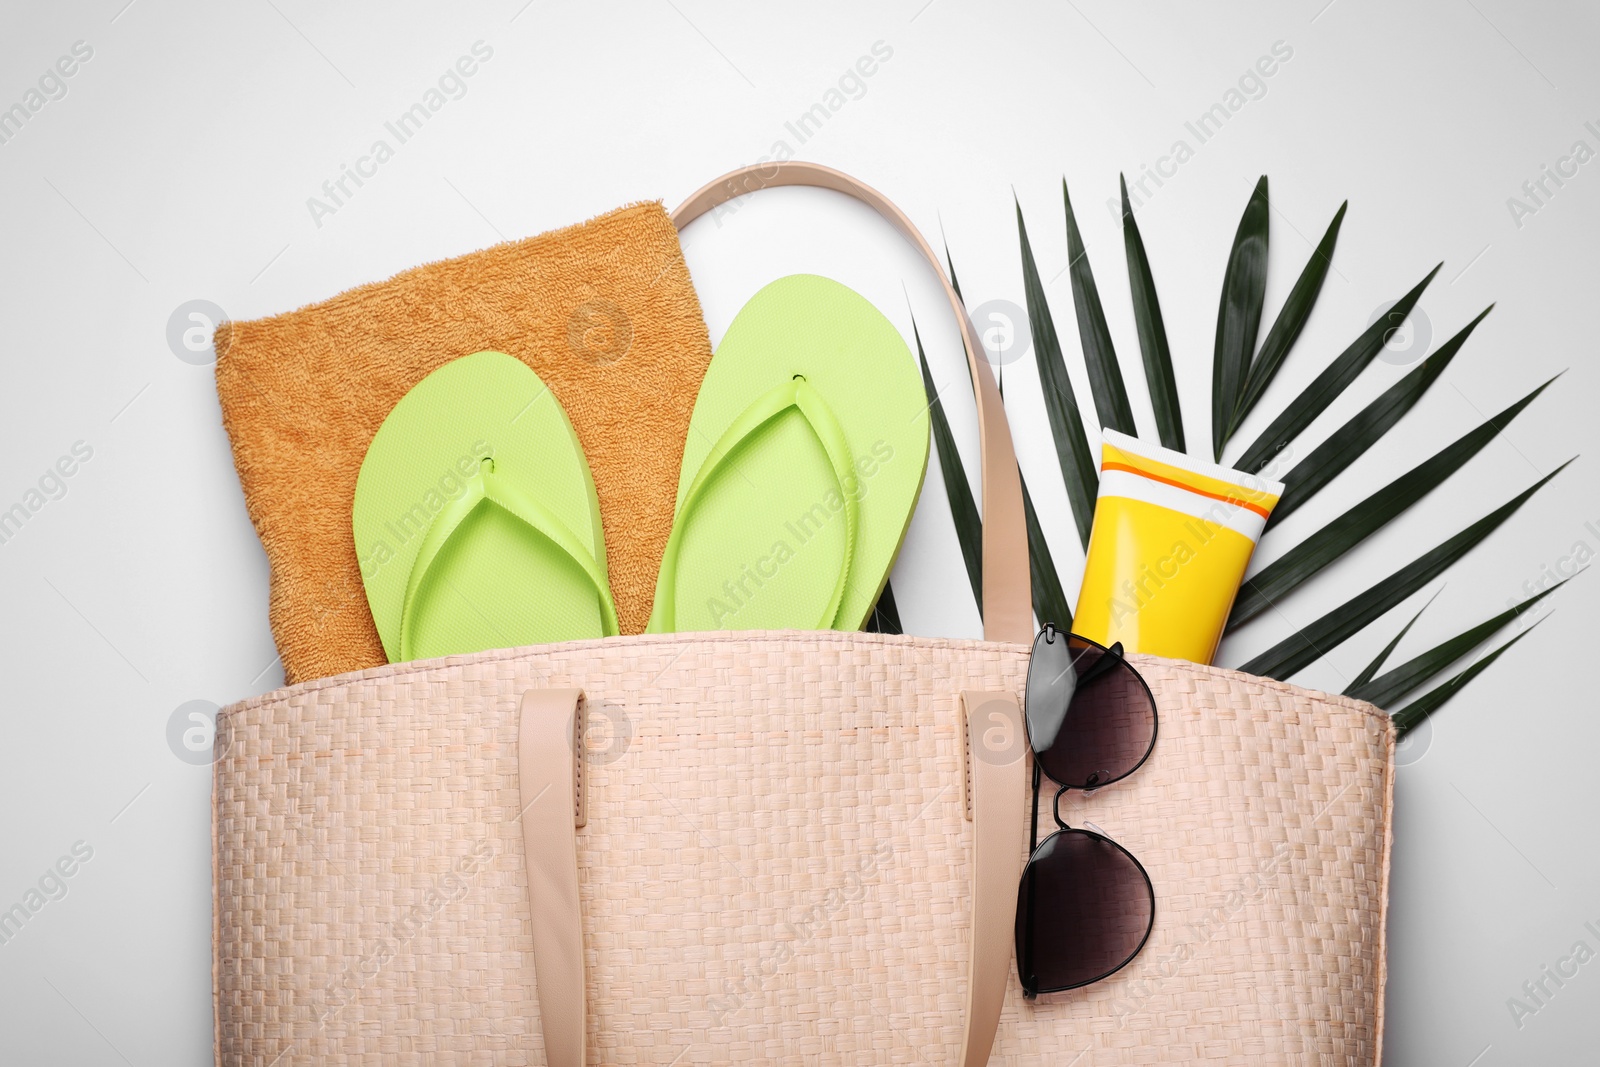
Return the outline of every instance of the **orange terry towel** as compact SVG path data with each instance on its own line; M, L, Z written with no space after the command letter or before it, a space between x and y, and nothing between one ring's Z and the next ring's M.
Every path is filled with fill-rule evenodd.
M366 448L389 411L413 385L449 360L485 349L503 351L528 363L566 409L586 453L598 494L612 588L623 634L641 632L648 621L659 564L671 526L685 436L699 386L711 356L709 337L674 227L659 202L621 208L583 224L417 268L293 312L219 327L215 336L217 388L248 510L270 562L270 623L289 683L380 665L387 661L368 608L350 522L355 485Z

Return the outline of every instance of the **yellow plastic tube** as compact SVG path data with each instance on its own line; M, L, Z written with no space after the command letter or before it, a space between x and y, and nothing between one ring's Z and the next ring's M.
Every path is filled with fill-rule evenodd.
M1259 535L1284 489L1282 484L1213 464L1106 429L1104 437L1098 499L1072 631L1107 646L1119 640L1127 650L1210 664Z

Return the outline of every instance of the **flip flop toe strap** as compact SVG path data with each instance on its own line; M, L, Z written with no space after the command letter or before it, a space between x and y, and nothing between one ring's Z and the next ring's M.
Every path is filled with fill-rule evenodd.
M400 661L414 659L413 638L418 594L431 567L440 552L470 514L483 504L496 506L548 540L579 565L595 588L601 610L604 635L613 636L620 632L614 603L607 579L594 556L548 508L529 496L508 479L495 473L493 458L485 458L477 471L467 482L465 491L438 513L430 524L410 572L403 602L399 635Z
M766 425L792 408L799 412L825 453L843 505L845 534L841 565L827 607L813 629L833 628L848 582L858 534L858 500L850 485L856 480L846 435L826 400L799 374L757 398L726 428L698 470L683 501L663 555L658 582L662 625L669 632L676 629L675 613L677 567L687 515L691 514L707 487L730 461L730 457Z

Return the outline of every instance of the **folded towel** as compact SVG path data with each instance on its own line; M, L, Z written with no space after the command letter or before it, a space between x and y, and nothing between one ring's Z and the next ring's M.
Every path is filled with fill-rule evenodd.
M350 522L355 483L367 446L393 405L424 376L451 359L485 349L503 351L528 363L565 408L586 453L598 494L611 581L622 633L640 633L648 621L660 559L670 530L688 421L712 349L674 226L658 202L624 207L579 225L418 268L299 310L263 319L223 324L215 333L217 391L250 516L264 545L270 566L270 623L289 683L380 665L386 659L368 608Z

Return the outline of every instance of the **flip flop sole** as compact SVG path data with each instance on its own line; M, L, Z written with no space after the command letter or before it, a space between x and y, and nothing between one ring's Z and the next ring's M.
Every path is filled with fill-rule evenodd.
M497 482L537 507L604 571L604 544L593 482L579 442L563 409L533 370L507 354L485 351L457 359L435 370L402 398L375 435L361 466L352 514L352 526L369 604L389 661L605 635L603 600L585 568L557 543L504 508L475 505L437 545L413 591L409 657L402 648L401 625L409 583L430 531L467 503L486 458Z
M779 278L758 292L736 316L710 364L692 415L678 491L679 550L668 619L659 585L651 629L679 631L768 628L859 628L876 602L904 537L925 474L928 451L928 414L917 365L898 330L863 297L839 283L812 274ZM762 398L798 377L812 388L843 433L848 471L843 488L815 427L793 407L755 429L724 457L715 451L728 428ZM831 619L824 618L843 560L847 526L844 492L855 498L856 539L841 600ZM684 503L704 464L722 460L686 515Z

